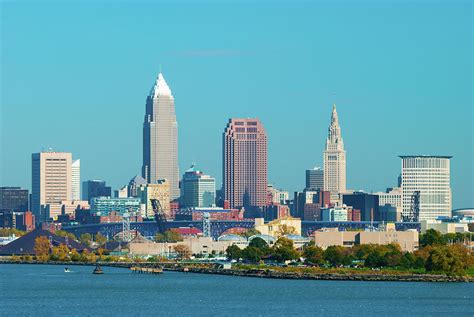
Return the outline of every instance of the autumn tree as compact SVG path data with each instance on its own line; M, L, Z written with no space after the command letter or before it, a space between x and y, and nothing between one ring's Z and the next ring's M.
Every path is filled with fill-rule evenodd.
M296 230L295 227L287 225L288 224L284 224L280 225L277 232L277 236L280 237L287 235L291 235L296 234Z
M323 249L317 246L311 245L310 246L306 246L303 251L303 257L305 258L305 262L312 265L321 265L325 263L324 254L324 253Z
M187 246L182 244L179 244L175 246L174 245L173 249L179 259L189 259L190 255L190 250Z
M84 233L83 235L82 233L79 239L79 240L83 245L90 246L92 239L92 235L88 233Z
M41 262L45 262L49 259L50 245L49 239L45 236L40 236L35 239L35 244L34 248L36 259L37 260Z
M100 232L96 234L94 238L95 242L100 246L104 245L106 243L107 239L105 236L103 236Z
M183 237L177 232L172 230L168 230L162 233L157 233L155 237L155 241L163 243L163 242L170 243L180 242L183 241Z
M51 260L58 261L62 261L62 262L66 261L70 261L69 253L70 251L69 249L66 245L62 244L58 245L60 246L53 247L52 253L51 256Z

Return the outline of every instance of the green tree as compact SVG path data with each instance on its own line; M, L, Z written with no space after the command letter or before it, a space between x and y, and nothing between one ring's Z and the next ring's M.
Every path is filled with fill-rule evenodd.
M324 253L323 249L317 246L312 245L304 247L303 256L305 258L305 262L312 265L321 265L325 263L324 254Z
M430 229L420 236L420 243L422 247L428 246L431 245L442 245L446 244L446 242L442 235L439 231L432 229Z
M250 246L248 246L243 250L242 255L243 259L253 263L259 262L261 260L263 253L259 248Z
M344 247L340 246L329 246L325 251L324 256L326 261L328 261L332 266L347 265L351 264L352 260L350 253L350 250L346 250Z
M72 249L70 253L70 257L71 261L76 262L80 261L81 259L80 255L77 251L76 249Z
M77 237L72 233L68 232L64 230L57 230L56 229L55 234L62 237L66 237L70 240L77 240Z
M242 250L236 245L234 244L227 247L226 252L228 258L231 259L237 260L241 258L243 258L243 254Z
M292 240L289 239L284 237L280 237L275 243L273 247L272 248L273 257L280 263L291 260L295 260L299 258L300 257L300 253L296 250L294 249L294 245Z
M92 239L92 235L88 233L84 233L83 235L82 233L79 239L79 241L83 244L87 246L90 246Z

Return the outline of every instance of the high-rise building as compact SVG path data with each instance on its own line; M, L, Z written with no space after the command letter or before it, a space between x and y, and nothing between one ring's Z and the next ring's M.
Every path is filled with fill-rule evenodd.
M211 207L215 206L215 199L216 195L215 184L215 180L212 176L207 175L196 169L194 164L184 173L181 184L181 206L186 208L203 207Z
M147 182L144 178L139 175L137 175L131 179L127 187L128 195L128 197L138 197L138 195L137 190L140 185L145 185L148 183Z
M72 191L71 200L75 201L81 199L81 191L80 170L80 159L79 159L72 161L71 169L72 189Z
M143 159L142 176L149 184L161 179L166 179L170 182L171 196L172 201L180 196L179 187L178 148L178 125L176 119L174 100L172 93L162 74L160 73L146 101L146 111L143 128Z
M282 204L286 204L289 199L289 193L290 192L275 188L272 184L268 184L267 189L267 205Z
M22 189L19 187L0 187L0 211L5 211L24 212L28 210L29 206L29 196L28 189Z
M84 181L82 184L82 199L91 203L93 198L98 197L111 197L111 187L106 186L106 182L101 180L87 180L89 181Z
M324 182L323 180L324 191L331 191L331 201L335 201L339 200L339 194L346 192L346 152L344 149L344 145L341 132L339 125L338 116L335 103L334 103L331 118L331 123L328 130L328 135L323 159L324 163Z
M166 180L158 180L153 183L145 184L137 187L137 195L141 202L145 207L145 213L141 215L147 218L154 218L154 212L151 200L154 199L159 200L162 210L168 219L171 219L170 204L170 183Z
M379 199L378 195L370 194L363 192L355 192L351 194L343 194L343 203L347 205L347 206L351 206L355 209L360 210L361 218L362 221L378 221L382 220L381 218L379 204Z
M418 209L418 220L434 220L440 216L451 216L452 201L450 179L450 156L412 155L414 156L399 156L402 160L402 198L403 216L408 216L413 208ZM418 199L414 199L415 195L419 196ZM418 207L413 205L418 203Z
M70 200L72 193L72 175L71 171L72 153L55 152L51 152L32 153L32 209L38 223L48 220L46 213L42 212L47 204L53 204L65 201Z
M323 190L324 188L324 173L323 169L319 167L316 167L310 170L306 170L306 184L305 188L309 190L316 190L318 189Z
M255 211L266 205L267 195L267 138L266 133L262 124L258 119L240 119L235 118L230 119L223 134L223 183L225 199L229 202L231 208L245 207L247 211Z

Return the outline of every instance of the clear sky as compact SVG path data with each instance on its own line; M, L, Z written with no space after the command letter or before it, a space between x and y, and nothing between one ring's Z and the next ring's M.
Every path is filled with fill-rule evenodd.
M377 191L396 185L401 163L398 155L421 154L452 155L453 207L473 207L473 54L472 49L473 9L470 1L301 1L277 1L179 3L90 1L72 4L1 1L1 128L0 185L31 187L31 153L50 147L59 151L68 151L81 160L82 179L104 179L115 188L125 184L140 171L142 160L142 128L146 97L160 68L174 93L179 127L179 152L181 172L194 161L201 170L216 177L220 185L222 177L221 137L229 117L259 117L266 128L269 141L269 183L291 191L303 189L305 169L322 165L322 158L334 93L347 154L347 188Z

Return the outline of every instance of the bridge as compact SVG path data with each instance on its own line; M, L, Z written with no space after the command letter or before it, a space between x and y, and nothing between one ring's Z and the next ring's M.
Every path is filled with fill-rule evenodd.
M144 222L130 222L130 230L137 230L142 235L146 237L153 237L160 232L160 225L164 227L163 229L167 230L175 228L186 227L196 228L203 232L203 221L169 221L159 224L154 221L148 221ZM122 222L116 223L106 223L88 224L64 227L61 229L79 236L85 233L95 234L100 233L105 236L111 238L123 230ZM210 232L212 237L216 239L229 229L236 228L248 229L253 228L255 223L253 219L237 221L224 221L210 221Z
M339 230L363 230L371 226L377 228L383 223L379 222L334 222L312 221L302 221L302 235L305 236L309 235L316 230L324 228L339 228ZM96 234L100 232L104 236L111 238L122 231L123 227L121 222L117 223L106 223L88 224L64 227L62 229L78 236L84 233ZM234 228L250 229L254 227L254 220L249 219L240 221L212 220L210 222L211 236L216 239L228 230ZM161 231L158 223L153 221L145 222L130 222L130 230L137 230L144 236L149 237L153 237ZM188 227L196 228L203 232L203 221L167 221L162 223L166 231L173 228ZM411 229L420 230L420 222L395 222L396 230L404 230Z

